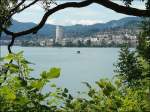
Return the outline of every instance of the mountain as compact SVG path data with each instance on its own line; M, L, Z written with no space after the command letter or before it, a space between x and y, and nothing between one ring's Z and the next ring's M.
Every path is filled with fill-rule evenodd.
M30 23L32 22L25 23L19 22L15 20L12 20L12 24L9 29L10 30L16 32L26 30L35 26L37 25L34 23ZM55 25L45 24L43 28L39 30L38 34L40 35L49 36L53 36L55 33L56 26Z
M100 23L92 25L79 25L81 24L69 26L64 26L64 32L65 36L70 37L82 37L89 36L95 33L105 30L105 31L108 30L112 29L121 28L135 29L137 28L139 23L142 19L138 17L127 17L119 20L115 20L105 23ZM25 30L31 28L37 24L33 23L30 22L26 23L19 22L15 20L14 21L13 19L12 24L9 29L10 30L16 32ZM38 36L39 34L42 39L42 36L45 36L49 38L54 37L55 37L55 32L56 26L54 25L49 24L45 24L43 28L39 30L39 32L37 34Z

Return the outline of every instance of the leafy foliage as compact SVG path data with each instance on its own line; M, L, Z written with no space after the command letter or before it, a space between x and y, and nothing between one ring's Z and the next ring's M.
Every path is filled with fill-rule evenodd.
M150 63L150 52L149 54L150 50L150 18L144 18L144 19L141 25L142 27L142 31L139 36L138 39L138 44L137 49L139 54L142 56Z
M71 112L147 112L150 110L149 105L150 107L150 103L147 99L148 97L146 89L148 88L148 86L146 85L143 87L147 87L147 88L125 88L127 87L123 88L122 89L123 85L118 86L117 84L112 84L110 81L106 80L101 80L97 82L98 88L97 90L93 88L89 88L89 91L87 92L88 98L78 98L71 100L72 101L68 104L67 102L66 104L61 110L61 111L66 112L66 111ZM116 80L116 83L118 83L118 80Z
M130 6L131 4L134 0L122 0L125 4L126 6Z
M130 51L127 46L121 49L119 58L118 62L116 66L117 68L116 72L119 77L116 77L112 82L106 79L102 79L96 82L96 88L90 85L89 83L85 82L83 83L88 87L89 91L83 93L84 97L81 96L77 97L72 96L69 92L67 88L59 88L54 84L49 81L52 79L60 77L60 68L52 68L47 71L43 71L39 76L39 78L30 77L30 73L33 69L29 67L30 62L25 59L22 52L16 53L18 54L11 53L4 57L0 59L2 63L0 67L0 111L3 112L63 112L150 112L150 69L149 56L148 58L149 52L146 50L150 47L146 45L150 41L144 38L139 45L138 52ZM46 92L48 93L43 93L42 91L46 85L51 85L49 86L55 90ZM145 30L147 31L141 34L145 37L149 36L149 30Z
M17 0L8 0L10 1L6 0L0 0L0 27L3 26L8 27L6 26L10 25L11 21L10 19L6 21L6 16L7 18L10 12L11 8L15 6L17 2ZM0 33L2 31L1 27L0 29Z
M123 1L125 5L129 7L131 4L132 6L132 2L136 0L121 0ZM145 5L148 10L150 10L150 0L139 0L146 3L145 4Z
M45 71L40 74L41 77L37 79L37 78L32 77L28 74L33 70L29 67L30 62L27 61L23 56L23 52L20 52L16 54L9 54L5 57L1 59L1 60L5 61L4 65L0 67L2 68L0 78L0 108L1 106L0 111L4 112L7 111L24 111L29 112L38 110L39 111L44 112L47 110L53 110L53 108L47 105L44 105L45 102L46 104L46 100L49 96L50 97L51 92L47 93L46 94L42 93L42 90L46 84L49 84L51 79L58 78L60 74L60 69L58 68L52 68L48 71L49 72ZM11 61L12 59L13 61L13 63L7 63Z
M60 77L60 68L52 68L48 71L43 71L38 79L33 77L29 75L32 70L29 66L31 63L26 60L23 56L23 52L20 52L16 54L9 54L3 58L1 58L1 61L5 62L2 67L0 78L0 84L1 82L0 89L0 111L4 112L7 111L20 112L24 111L29 112L83 112L150 112L150 106L149 97L150 91L149 86L150 88L149 78L145 77L141 79L134 75L128 78L132 79L132 82L138 82L138 85L130 86L132 85L126 86L124 83L124 76L120 75L121 76L115 78L113 83L106 79L102 79L96 82L96 86L91 86L89 83L85 82L84 83L89 89L87 92L79 93L79 97L75 97L70 94L68 88L59 88L54 84L49 82L51 79ZM127 69L123 71L117 73L125 72L128 75L133 75L130 73L135 73L141 70L140 74L143 74L149 72L148 68L149 64L143 59L137 63L139 57L135 57L133 52L130 52L127 47L120 52L122 53L126 52L127 54L122 56L126 59L125 63L129 63L133 65L131 71L126 71ZM42 90L46 85L50 85L51 88L53 88L53 91L48 91L47 93L43 93ZM140 62L143 67L143 69L137 69ZM125 68L128 67L123 64L119 66ZM14 63L7 63L11 61L12 59ZM131 60L133 57L137 59Z
M42 0L42 5L45 10L46 11L50 9L52 5L52 4L57 5L56 0Z
M139 82L135 82L137 81L144 78L143 74L142 73L142 69L143 69L142 65L141 65L137 55L135 52L136 51L130 51L128 47L129 46L126 46L121 48L119 57L116 67L117 69L114 71L117 72L118 76L120 76L123 80L123 82L131 86L132 85L134 85L138 83Z

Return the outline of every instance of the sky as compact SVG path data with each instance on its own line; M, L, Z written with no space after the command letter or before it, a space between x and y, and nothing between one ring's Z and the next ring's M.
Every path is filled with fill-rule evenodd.
M90 25L98 23L104 23L108 22L112 20L117 20L125 17L129 17L128 15L124 15L124 14L117 13L109 9L97 4L92 4L88 6L83 8L72 8L64 9L54 14L49 17L46 23L49 24L59 25L68 26L78 24L86 25ZM14 19L20 22L28 22L39 23L41 19L44 14L44 11L40 3L38 3L20 13L15 15L13 18ZM140 9L144 9L145 8L144 3L143 3L138 0L135 2L133 2L133 7L140 8ZM123 3L116 0L113 2L118 2L116 3L121 4ZM58 4L61 4L63 2L58 2ZM64 2L66 2L65 0Z

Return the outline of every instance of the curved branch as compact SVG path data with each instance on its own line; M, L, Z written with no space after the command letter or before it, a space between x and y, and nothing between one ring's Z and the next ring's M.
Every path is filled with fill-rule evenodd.
M12 9L11 9L10 13L14 12L13 13L23 4L26 0L22 0L21 2L17 4L17 6Z
M5 68L1 68L4 70L2 70L4 73L4 77L3 82L0 82L0 87L7 79L7 74L9 70L10 66L9 66ZM13 37L12 36L11 41L8 46L8 50L9 54L12 53L11 48L13 46L15 39L15 37ZM10 60L9 64L12 64L13 60Z
M47 11L44 15L42 19L38 25L32 28L25 31L15 33L7 30L8 29L3 29L6 34L17 37L25 35L32 33L37 33L38 31L39 30L43 27L49 16L58 11L66 8L73 7L79 8L87 6L93 3L93 1L91 0L85 0L87 1L79 2L71 2L62 4L55 7Z
M10 15L6 18L9 19L13 16L13 15L22 11L28 8L38 2L40 0L35 0L29 4L18 10L17 9L27 0L21 0L23 1L19 3L15 8L10 11Z
M26 0L22 0L20 3L19 2L17 6L10 10L9 15L6 16L5 18L5 21L2 22L2 23L0 23L0 29L4 30L3 26L4 22L8 22L12 18L13 15L15 15L17 13L21 12L22 11L28 8L38 2L38 1L40 1L40 0L35 0L30 3L22 8L18 10L17 10L22 5L25 3ZM5 31L4 32L5 32ZM6 31L7 32L7 31ZM6 33L7 34L7 33ZM9 35L9 34L8 34ZM11 34L10 34L11 35ZM13 35L12 36L13 36Z
M143 10L135 8L124 6L120 5L109 0L93 0L94 2L103 6L107 8L111 9L116 12L118 13L122 13L123 14L135 16L144 17L150 17L150 10Z
M41 0L35 0L29 4L28 5L23 7L23 8L16 12L18 13L28 8L33 5L39 1Z
M15 39L16 38L12 36L11 41L8 46L8 52L11 53L12 53L11 48L13 46Z
M44 15L42 19L38 25L30 29L23 31L14 33L14 32L9 31L5 29L4 32L9 35L17 37L25 35L32 33L37 33L44 25L49 16L56 12L66 8L72 7L79 8L87 6L93 3L96 3L106 7L115 11L119 13L130 15L137 16L149 17L150 15L150 11L148 10L143 10L130 7L126 7L126 6L119 5L109 0L84 0L86 1L78 2L72 2L61 4L47 11Z

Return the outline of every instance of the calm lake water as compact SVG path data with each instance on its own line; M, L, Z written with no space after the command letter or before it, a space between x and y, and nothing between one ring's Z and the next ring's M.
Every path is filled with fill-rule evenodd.
M113 65L116 61L118 57L118 54L119 48L52 48L32 47L15 47L17 46L13 47L13 52L18 52L23 50L24 52L25 57L31 62L35 64L31 66L36 70L30 74L33 76L38 77L40 72L44 70L47 70L52 67L57 67L61 68L61 76L57 79L53 80L58 86L62 87L66 87L73 93L74 93L80 90L85 90L85 86L80 82L89 82L90 84L94 84L95 82L101 78L110 78L110 80L113 76L113 71L115 67ZM1 56L4 56L7 52L7 48L3 46L1 48ZM78 51L82 52L79 54L75 53ZM49 87L45 88L47 90L48 88Z

